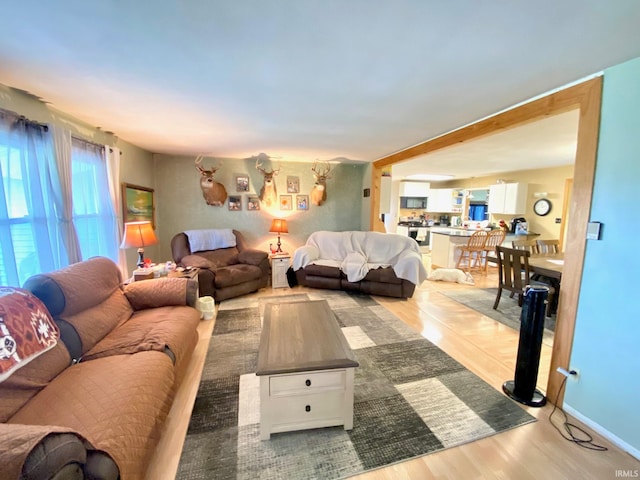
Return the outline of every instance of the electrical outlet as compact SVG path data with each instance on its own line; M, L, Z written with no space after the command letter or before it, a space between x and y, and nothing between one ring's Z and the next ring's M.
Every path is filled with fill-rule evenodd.
M579 380L580 374L580 370L576 368L570 368L570 371L575 371L576 373L569 376L569 380L576 382Z
M574 368L569 368L571 369L567 370L561 367L557 367L557 372L563 375L572 381L578 381L579 375L579 370ZM569 373L573 371L574 373Z
M562 219L560 218L555 218L555 223L558 224L562 223Z

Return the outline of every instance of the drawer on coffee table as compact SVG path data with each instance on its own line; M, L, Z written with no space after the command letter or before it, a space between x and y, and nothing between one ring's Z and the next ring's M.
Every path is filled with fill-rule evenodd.
M304 424L333 419L337 419L336 424L343 423L345 397L343 392L339 390L335 390L320 394L273 398L271 404L272 421L275 428L279 425Z
M336 371L331 371L272 376L270 380L270 395L274 396L291 395L310 393L321 390L345 389L346 373L343 369Z

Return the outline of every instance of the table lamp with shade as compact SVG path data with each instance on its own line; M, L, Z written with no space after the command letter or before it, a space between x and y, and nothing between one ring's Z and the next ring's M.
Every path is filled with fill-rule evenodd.
M158 243L150 221L139 221L135 222L129 222L125 223L125 230L122 242L119 248L138 248L138 261L137 266L141 269L144 265L144 247Z
M285 219L273 219L271 225L269 232L278 234L277 249L275 254L284 253L281 248L281 243L280 234L284 233L288 233L287 220Z

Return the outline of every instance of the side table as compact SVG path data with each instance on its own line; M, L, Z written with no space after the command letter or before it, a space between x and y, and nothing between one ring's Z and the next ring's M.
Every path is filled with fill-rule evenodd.
M192 268L187 271L181 271L175 270L168 273L168 277L173 278L186 278L192 281L196 281L196 296L199 297L198 276L199 272L199 268Z
M271 262L272 280L272 288L288 288L289 286L286 274L289 267L290 258L291 258L289 254L278 254L276 255L271 255L270 258Z

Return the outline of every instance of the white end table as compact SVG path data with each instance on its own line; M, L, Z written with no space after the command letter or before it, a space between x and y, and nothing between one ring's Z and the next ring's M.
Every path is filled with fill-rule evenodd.
M287 253L282 254L270 255L271 264L272 278L272 288L288 288L289 286L287 279L286 273L289 267L290 260L291 256Z

